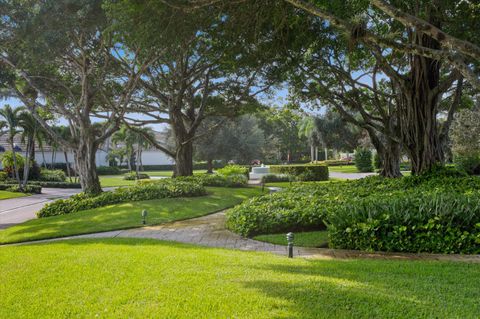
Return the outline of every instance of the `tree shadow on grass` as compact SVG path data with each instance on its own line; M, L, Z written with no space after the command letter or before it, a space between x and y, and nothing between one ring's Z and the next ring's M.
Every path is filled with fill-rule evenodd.
M455 317L471 318L480 313L480 293L479 284L480 266L475 264L407 261L360 260L330 260L306 261L304 265L272 265L265 267L256 267L260 270L275 273L286 280L251 279L243 284L245 288L256 290L276 299L283 299L288 305L288 310L294 318L423 318Z

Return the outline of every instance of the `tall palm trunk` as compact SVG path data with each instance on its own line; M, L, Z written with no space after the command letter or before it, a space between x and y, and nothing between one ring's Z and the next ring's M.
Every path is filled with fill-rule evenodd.
M23 189L19 174L18 165L17 161L15 147L14 149L13 137L11 137L10 141L10 145L12 149L13 161L15 177L20 188L21 189Z
M34 151L34 141L33 137L28 137L27 142L25 158L25 163L23 173L23 188L27 185L29 173L30 166L31 160L31 156Z

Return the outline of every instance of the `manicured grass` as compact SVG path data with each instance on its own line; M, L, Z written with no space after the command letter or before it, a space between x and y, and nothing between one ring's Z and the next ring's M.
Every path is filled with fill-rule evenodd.
M0 191L0 200L5 199L16 198L21 197L28 196L31 194L27 194L19 192L18 192Z
M102 187L112 187L125 186L129 186L134 185L136 181L132 180L125 180L123 179L123 175L108 175L104 176L99 176L100 182Z
M297 258L291 259L271 254L209 248L151 240L127 239L87 239L13 247L0 247L0 318L7 318L209 318L477 318L480 311L480 264L467 263L369 260L312 260Z
M208 188L209 196L186 198L172 198L125 203L107 206L70 214L32 220L0 231L0 244L35 240L98 232L137 227L142 227L141 212L144 208L148 211L147 224L153 225L171 221L191 218L204 215L233 206L250 197L261 194L261 188L245 187L247 188Z
M344 166L330 166L328 167L330 172L350 173L359 173L355 165L346 165Z
M310 232L302 232L294 233L294 246L305 247L326 247L328 244L328 231L312 231ZM257 240L279 245L287 245L286 234L269 234L267 235L259 235L253 238Z
M145 173L151 176L163 176L170 177L173 175L173 171L146 171L143 173ZM206 170L194 170L194 175L197 174L201 174L206 173Z

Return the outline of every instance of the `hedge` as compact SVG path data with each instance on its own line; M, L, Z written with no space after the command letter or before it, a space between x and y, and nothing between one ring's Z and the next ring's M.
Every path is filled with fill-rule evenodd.
M125 170L120 168L121 167L109 166L100 166L96 168L98 176L99 175L119 175L125 173Z
M27 185L31 185L38 186L46 188L73 188L77 189L81 187L80 183L62 182L56 182L36 181L28 181ZM5 185L9 186L16 185L18 184L14 181L10 180L0 185Z
M249 167L242 166L238 165L228 165L224 167L215 171L217 173L224 176L240 175L244 175L248 177L249 171L250 171Z
M353 161L343 160L328 160L324 161L320 161L316 163L325 165L329 166L341 166L354 165L354 163Z
M276 174L282 174L292 176L301 181L325 181L329 179L329 175L328 166L324 165L310 164L311 165L270 165L270 172Z
M36 194L40 194L42 189L42 187L38 185L27 185L21 190L18 184L0 184L0 190L3 190L13 192L18 192Z
M63 182L66 180L66 176L64 171L59 169L55 170L41 169L39 179L39 181L54 182Z
M398 179L387 179L377 176L368 177L360 180L328 183L301 183L279 192L248 200L227 212L227 227L243 236L327 228L331 237L330 244L332 248L417 252L446 253L480 253L480 179L476 177L468 177L454 170L446 169L426 175L405 177Z
M124 180L137 180L146 179L150 179L150 176L147 174L143 173L139 173L137 177L137 175L136 172L130 172L126 174L123 177Z
M37 217L42 218L51 216L67 214L108 205L126 202L166 198L183 197L190 197L206 195L206 190L204 186L198 183L181 181L173 179L166 179L161 182L144 184L127 187L121 187L109 192L104 192L97 196L89 196L83 193L74 195L67 199L61 199L49 204L46 204L41 210L37 212Z

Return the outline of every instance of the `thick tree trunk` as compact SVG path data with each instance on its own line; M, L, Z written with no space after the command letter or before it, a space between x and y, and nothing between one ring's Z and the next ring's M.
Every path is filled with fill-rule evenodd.
M95 158L98 147L97 147L95 142L87 137L80 140L78 148L75 153L76 160L81 187L83 192L94 195L101 193L102 191L97 172L96 167L96 163Z
M69 179L70 182L72 182L70 166L68 159L67 151L66 153L64 150L64 156L66 165L67 175Z
M380 158L382 165L382 167L379 173L380 175L385 177L392 178L401 177L402 175L400 171L400 164L401 146L398 142L387 136L382 135L378 136L376 131L372 128L368 128L367 131L370 137L371 141L377 152Z
M443 164L444 156L439 137L437 118L439 97L440 93L438 89L440 81L440 61L415 55L411 59L410 67L411 69L410 80L406 82L407 90L403 94L403 99L401 117L401 129L403 142L408 152L412 165L412 174L421 174L428 171L436 165ZM439 45L437 41L426 35L416 34L415 43L433 49L438 49Z
M213 159L208 159L207 162L207 174L213 174Z
M175 159L175 163L176 161L174 176L189 176L193 175L193 142L190 141L184 144L180 143L177 148Z
M382 163L382 167L380 171L380 175L385 177L392 178L401 177L402 175L400 169L400 149L401 151L400 145L396 142L392 140L387 138L385 145L383 148L383 152L379 154Z

